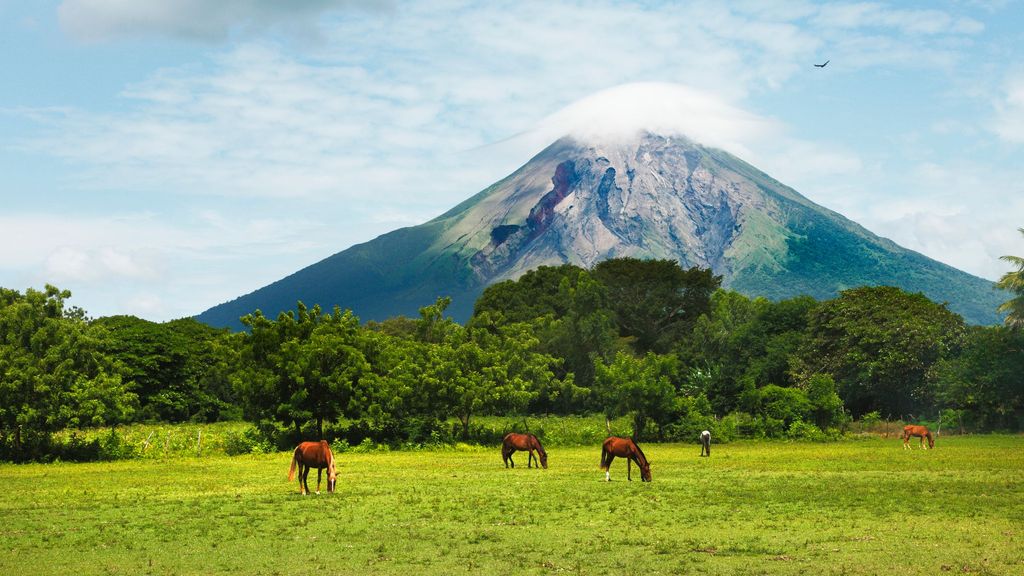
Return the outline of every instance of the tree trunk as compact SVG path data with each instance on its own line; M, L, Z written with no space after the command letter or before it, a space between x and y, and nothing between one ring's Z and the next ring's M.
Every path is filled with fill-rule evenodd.
M301 442L302 440L302 433L300 424L298 420L297 419L292 421L295 427L297 437L297 441Z
M646 426L646 422L647 418L638 413L634 414L633 421L633 434L632 438L636 441L640 441L640 436L643 432Z
M464 415L460 415L459 418L462 425L462 435L464 440L469 440L469 423L470 417L469 413Z
M325 439L323 431L323 418L318 416L317 421L318 439L321 440Z

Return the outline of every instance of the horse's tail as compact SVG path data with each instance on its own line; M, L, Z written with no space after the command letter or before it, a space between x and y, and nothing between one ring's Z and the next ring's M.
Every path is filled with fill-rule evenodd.
M293 456L289 470L288 476L288 480L290 481L294 480L295 476L296 469L298 461L298 454L299 450L297 447L293 455Z
M602 445L602 450L600 468L607 471L609 467L608 459L609 453L606 443L605 445Z

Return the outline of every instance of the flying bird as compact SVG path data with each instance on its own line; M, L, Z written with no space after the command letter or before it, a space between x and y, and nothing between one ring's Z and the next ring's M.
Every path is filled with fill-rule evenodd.
M821 64L814 64L815 67L824 68L830 61L831 60L827 60L825 63Z

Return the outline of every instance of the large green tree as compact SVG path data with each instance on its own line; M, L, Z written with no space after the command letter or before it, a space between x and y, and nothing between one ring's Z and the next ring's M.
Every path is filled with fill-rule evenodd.
M790 372L790 359L803 342L810 312L818 303L810 297L800 297L773 303L763 298L750 299L736 292L719 290L712 295L709 311L696 321L688 338L680 340L677 350L680 357L689 368L689 388L706 393L717 414L723 415L738 408L741 396L746 392L770 384L789 388L796 384Z
M997 310L1007 313L1005 320L1007 326L1013 328L1024 327L1024 257L1007 255L1000 258L1016 266L1017 270L1004 274L996 285L997 287L1014 293L1015 297L1001 305ZM1024 235L1024 227L1018 230Z
M343 415L357 414L371 395L375 380L361 349L361 331L358 321L350 311L337 308L330 314L322 313L318 305L310 309L299 301L296 310L280 314L276 321L267 319L258 311L241 319L251 332L240 337L239 369L232 377L248 418L258 421L274 420L293 429L297 437L304 437L303 427L312 423L317 438L324 438L324 423Z
M489 322L530 324L538 341L538 351L559 358L562 362L554 369L560 383L567 384L571 375L573 385L553 395L542 391L534 401L534 408L540 411L566 413L582 407L579 401L585 399L586 391L594 385L594 359L609 359L618 347L616 328L606 289L589 271L572 265L541 267L525 274L517 280L509 280L488 287L477 302L471 326L484 314L491 316Z
M550 316L557 318L565 316L572 307L572 301L566 299L562 287L565 282L571 288L575 288L581 279L589 278L590 274L587 270L571 264L565 264L560 266L541 266L524 274L517 279L495 283L485 289L474 305L474 316L486 312L499 312L508 322L529 322L541 317ZM599 306L605 302L598 302Z
M68 426L98 426L128 421L137 406L137 397L128 390L119 367L100 352L99 343L88 329L84 311L65 305L71 292L47 285L44 291L29 289L23 294L16 291L0 288L0 447L14 459L24 459L44 456L49 447L52 432Z
M501 316L488 313L477 314L469 326L463 327L442 315L449 301L441 298L436 303L421 310L421 328L417 331L428 346L420 381L432 392L437 403L459 419L464 437L468 437L472 417L479 414L521 412L542 388L560 387L552 369L559 364L555 358L537 351L539 342L529 325L521 322L509 323L501 321Z
M999 429L1020 430L1024 425L1024 331L998 327L972 327L961 353L938 363L932 373L938 387L938 397L941 407L965 410L971 423L983 430Z
M648 427L648 422L652 422L660 430L668 423L674 412L676 394L670 379L677 368L673 357L649 353L641 357L637 357L627 352L619 352L608 364L598 359L596 363L596 400L609 422L614 418L623 415L629 415L633 423L633 437L639 439Z
M224 332L189 318L163 323L156 323L131 316L112 316L92 320L89 331L98 339L101 352L121 365L127 382L139 397L140 407L136 417L143 420L179 422L187 420L213 421L225 416L236 415L232 405L234 397L225 386L208 386L216 381L205 376L215 363L212 343L221 336Z
M934 389L927 377L930 369L941 359L955 355L963 341L966 327L962 318L919 293L911 294L894 287L860 287L843 291L839 297L822 303L810 312L807 338L794 358L794 373L801 384L808 382L815 374L828 374L833 378L846 407L856 416L875 411L890 417L907 417L934 408Z
M593 274L607 289L609 305L613 311L620 335L633 339L633 347L639 355L649 352L664 353L669 351L677 340L691 330L694 322L709 309L711 294L721 285L721 277L713 274L710 270L694 267L684 270L674 260L645 260L633 258L617 258L601 262L594 267Z

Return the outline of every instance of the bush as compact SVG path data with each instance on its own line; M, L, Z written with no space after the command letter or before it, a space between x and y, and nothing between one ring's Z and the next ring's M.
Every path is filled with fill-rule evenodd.
M716 424L710 403L704 395L700 394L699 396L693 397L682 396L677 398L675 402L675 415L673 421L664 428L663 437L670 440L688 442L698 442L699 434L704 430L712 431L713 437L717 435L715 430Z
M386 452L390 450L389 446L386 444L375 443L371 438L366 437L359 445L353 446L347 450L355 453Z
M754 429L753 417L748 413L739 411L735 411L728 414L719 421L717 429L718 437L723 438L722 441L730 440L742 437L751 437ZM713 441L715 441L714 435L716 431L712 431L713 435Z
M236 431L230 431L226 433L223 444L225 453L230 456L246 454L261 454L274 452L277 449L273 439L266 436L266 434L255 427L249 427L240 432Z
M786 435L788 438L796 440L808 440L822 442L828 440L828 436L816 425L799 420L796 420L790 425Z
M73 431L67 439L62 443L56 444L53 448L53 454L62 461L82 462L95 461L100 459L100 442L98 438L87 439Z
M129 459L139 456L139 451L137 447L127 441L123 435L118 433L116 429L111 428L109 433L99 438L99 446L98 459L107 461Z
M713 438L718 438L720 434L716 430L719 426L713 416L697 414L688 414L665 427L665 439L672 441L685 442L698 442L700 433L704 430L708 430L712 432Z

